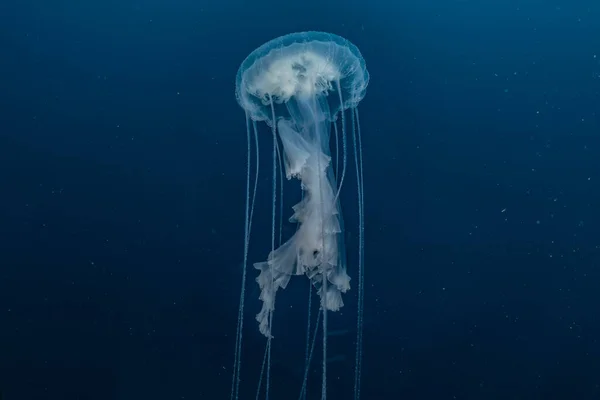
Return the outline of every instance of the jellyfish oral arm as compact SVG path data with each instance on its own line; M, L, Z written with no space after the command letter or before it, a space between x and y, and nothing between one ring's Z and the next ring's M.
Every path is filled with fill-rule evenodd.
M277 126L283 147L287 179L299 178L304 194L302 201L293 207L294 213L289 221L299 223L297 231L291 238L269 254L268 261L254 264L260 272L257 281L261 289L262 308L257 317L261 333L270 337L269 315L274 309L276 292L280 288L285 289L292 275L306 275L317 289L321 300L321 305L325 310L337 311L343 304L341 294L349 289L350 279L342 262L340 241L344 239L341 234L339 205L336 198L337 188L331 172L331 157L322 150L328 151L322 142L329 138L329 122L320 117L322 113L317 102L304 102L295 105L303 116L301 126L290 120L280 119ZM332 284L323 285L323 279ZM306 118L312 114L314 118Z

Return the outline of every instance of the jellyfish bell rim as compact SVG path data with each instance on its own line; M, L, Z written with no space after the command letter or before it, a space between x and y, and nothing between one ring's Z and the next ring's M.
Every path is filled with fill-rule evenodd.
M338 81L343 94L343 103L330 106L331 112L329 116L331 120L336 120L338 111L355 107L364 98L369 81L369 74L366 67L366 63L358 47L348 40L335 34L315 31L308 31L289 34L275 38L265 43L250 53L241 64L236 75L236 98L238 103L245 111L247 116L253 120L271 122L271 103L278 104L286 103L292 98L297 99L318 96L337 90ZM316 65L319 72L312 75L318 77L318 82L311 80L318 88L312 86L298 80L290 73L296 73L298 68L305 70ZM267 87L276 88L270 93L263 89ZM338 96L328 96L336 102Z

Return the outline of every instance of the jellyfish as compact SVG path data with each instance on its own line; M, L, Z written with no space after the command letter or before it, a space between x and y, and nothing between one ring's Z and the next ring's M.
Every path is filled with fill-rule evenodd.
M248 252L259 172L259 123L264 122L270 129L271 138L272 178L271 248L263 261L255 263L262 307L256 318L260 332L266 337L265 364L267 399L270 383L271 340L275 337L272 327L277 295L286 288L292 276L303 276L309 280L320 301L319 318L322 324L322 366L321 399L325 400L327 395L327 330L328 312L336 312L344 305L343 294L350 290L351 279L348 273L340 194L346 174L349 142L351 137L356 175L356 191L358 203L358 251L356 267L357 305L357 330L354 378L354 399L360 398L360 380L362 364L362 342L364 271L364 229L362 144L357 106L366 94L369 77L364 60L358 48L347 40L334 34L318 32L292 33L272 40L253 51L241 64L236 77L236 98L246 115L247 157L245 231L242 278L231 393L231 399L238 399L239 392L243 323ZM292 209L289 221L296 224L296 232L284 242L276 240L277 204L283 205L283 191L278 192L277 176L282 164L287 180L299 180L302 199ZM301 398L306 396L305 387L309 361L307 340L307 357ZM256 158L252 167L252 152ZM254 186L250 177L254 172Z

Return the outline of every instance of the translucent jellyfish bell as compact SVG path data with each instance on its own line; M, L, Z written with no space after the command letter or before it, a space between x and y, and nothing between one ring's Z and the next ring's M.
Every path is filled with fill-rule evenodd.
M339 197L347 167L347 137L349 131L352 136L357 177L356 184L359 206L359 249L357 274L358 304L357 361L355 379L355 399L360 395L360 371L362 347L363 261L364 232L362 158L359 118L356 107L365 95L369 77L364 60L358 48L343 38L332 34L317 32L293 33L273 40L252 52L239 67L236 82L236 98L246 113L248 148L247 196L244 256L244 266L248 264L248 250L258 171L258 121L265 121L271 128L273 146L271 154L273 168L271 249L265 261L253 265L260 272L256 280L261 290L262 309L256 317L260 330L267 338L267 383L270 371L270 345L272 337L272 324L277 291L286 287L292 276L307 276L320 298L323 327L323 366L322 399L326 396L327 311L338 311L343 305L342 294L350 289L350 278L347 271L343 226ZM276 244L276 225L277 203L283 201L277 190L277 168L283 159L286 179L299 179L303 197L294 207L290 221L298 224L294 235L284 242ZM238 398L246 274L244 267L241 293L231 398ZM256 149L254 190L251 196L251 147L254 142ZM335 169L330 147L332 126L335 133ZM351 130L346 128L346 113L351 119ZM341 157L339 147L338 126L341 126ZM343 162L341 172L339 168L340 156Z
M239 68L236 80L236 96L240 105L252 120L272 122L271 98L276 104L277 117L300 118L293 106L296 101L315 99L322 100L322 106L326 106L323 114L327 114L331 120L340 109L355 108L365 95L369 77L364 60L358 48L342 37L328 33L316 32L305 32L291 34L272 40L255 50L247 57ZM336 92L338 83L340 84L342 103L338 95L330 96ZM286 106L288 115L282 108L277 106L282 104Z

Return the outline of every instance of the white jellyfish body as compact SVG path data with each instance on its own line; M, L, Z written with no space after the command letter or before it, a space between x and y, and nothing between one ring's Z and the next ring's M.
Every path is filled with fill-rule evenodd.
M364 223L362 200L362 155L360 143L360 129L356 107L365 95L369 77L363 58L355 46L339 36L317 32L307 32L287 35L271 41L252 52L241 65L236 79L236 95L238 102L246 112L248 145L252 144L251 131L257 136L257 122L264 121L270 126L273 138L273 192L272 247L265 261L253 264L260 272L256 280L261 290L262 309L256 317L260 330L268 339L268 355L270 361L270 342L272 337L272 322L277 291L286 287L293 275L305 275L317 290L323 315L323 370L322 399L326 397L326 369L327 311L338 311L343 305L342 294L350 289L350 278L347 272L342 215L340 207L339 194L346 170L347 133L345 111L350 110L356 170L359 207L358 307L357 366L356 380L360 377L359 361L362 351L363 234ZM275 248L276 178L278 156L283 159L286 179L299 179L303 193L302 200L294 206L290 221L298 224L295 234ZM232 389L232 398L238 398L239 375L243 325L245 273L244 269L241 294ZM335 127L336 164L339 158L337 124L341 114L341 123L343 170L333 169L330 147L331 127ZM250 197L250 158L248 164L246 227L244 262L247 266L248 248L254 195ZM355 399L360 390L355 381ZM278 155L280 142L284 150Z

